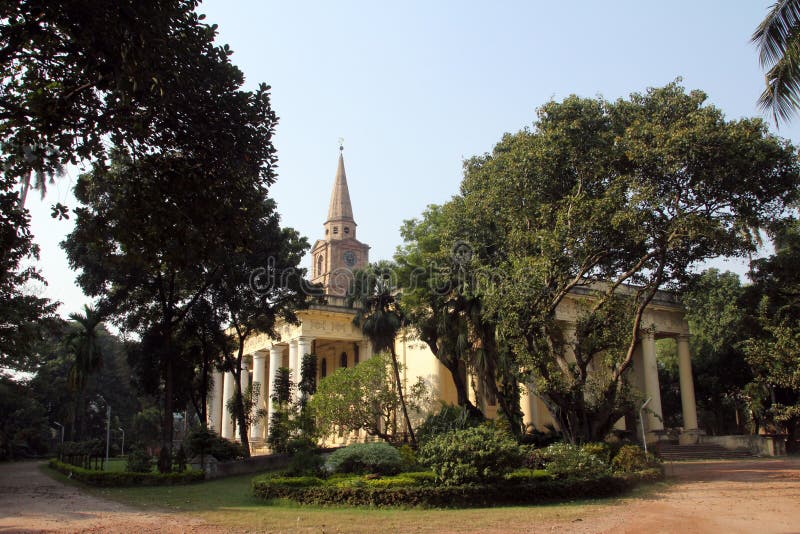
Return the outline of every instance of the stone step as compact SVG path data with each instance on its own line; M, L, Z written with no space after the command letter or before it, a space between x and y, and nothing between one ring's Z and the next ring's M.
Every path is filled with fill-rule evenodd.
M718 459L745 458L752 457L752 453L746 449L729 449L713 444L685 445L663 444L658 444L654 449L656 454L665 460Z

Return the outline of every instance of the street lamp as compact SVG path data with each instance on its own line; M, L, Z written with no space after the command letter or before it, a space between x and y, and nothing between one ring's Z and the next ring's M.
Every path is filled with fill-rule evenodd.
M645 429L644 424L643 412L645 408L649 403L652 399L652 396L644 402L639 411L640 419L642 434L644 451L647 453L647 445Z
M120 432L121 430L122 435L121 454L121 456L124 456L124 449L125 433L122 427L119 427Z
M60 444L63 448L64 436L64 427L63 425L59 423L54 421L53 424L58 426L60 429Z
M110 433L110 422L111 410L110 405L102 395L98 395L99 398L103 400L103 401L107 406L107 430L106 449L105 460L107 464L109 457Z

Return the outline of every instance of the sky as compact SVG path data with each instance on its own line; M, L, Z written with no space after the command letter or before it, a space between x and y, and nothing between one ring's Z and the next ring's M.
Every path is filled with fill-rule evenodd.
M346 171L359 239L371 246L370 260L390 259L401 240L399 229L404 220L419 217L427 205L444 203L459 190L463 159L489 152L505 133L532 126L540 105L572 95L618 99L681 79L687 89L702 89L729 120L762 115L755 104L765 82L750 36L774 0L562 2L440 0L392 2L340 1L206 0L198 10L219 27L218 42L231 45L233 62L244 72L248 90L264 82L272 87L272 105L280 119L274 140L279 159L278 180L269 193L276 199L283 224L295 228L312 243L321 237L337 163L339 138L343 139ZM89 301L75 285L75 276L58 244L71 229L71 221L56 221L49 216L52 203L76 204L70 192L81 169L74 168L52 185L43 201L33 193L28 205L33 215L32 230L42 250L38 264L49 284L43 294L62 302L61 315L80 310ZM789 125L772 131L800 144L799 118ZM710 265L745 273L743 261L717 260Z

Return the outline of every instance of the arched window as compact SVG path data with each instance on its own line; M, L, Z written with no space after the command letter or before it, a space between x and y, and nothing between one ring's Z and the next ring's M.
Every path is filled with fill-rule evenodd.
M343 229L345 234L349 234L350 229L348 229L350 228L345 226Z
M321 359L320 372L320 378L325 378L327 375L327 360L324 358Z
M333 234L337 234L339 233L338 230L338 226L334 226L333 229Z
M346 352L342 352L340 358L340 367L342 368L346 368L347 366L347 354Z
M317 266L316 275L319 276L323 274L324 259L324 255L320 254L317 259Z

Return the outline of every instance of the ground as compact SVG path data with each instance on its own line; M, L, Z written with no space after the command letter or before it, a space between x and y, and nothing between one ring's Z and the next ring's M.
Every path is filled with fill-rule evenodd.
M669 483L658 485L633 496L619 499L554 506L461 510L379 510L319 509L304 507L266 507L254 502L246 507L211 513L188 512L175 504L176 490L165 490L162 506L131 507L103 497L96 489L89 492L53 479L44 473L36 462L0 464L0 532L39 531L76 532L159 532L304 531L308 532L375 531L379 524L382 531L449 532L683 532L800 532L800 458L795 458L666 464Z

